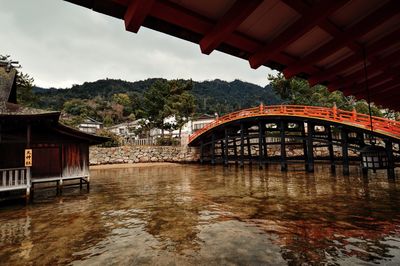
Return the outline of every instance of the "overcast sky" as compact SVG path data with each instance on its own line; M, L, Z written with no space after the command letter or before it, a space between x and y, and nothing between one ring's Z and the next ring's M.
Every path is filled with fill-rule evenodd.
M154 77L161 77L169 79L180 78L191 78L195 80L209 80L218 78L229 81L237 79L254 83L264 86L268 83L267 75L273 71L265 67L261 67L257 70L251 69L247 61L215 51L210 55L203 55L198 45L142 27L137 34L126 32L122 21L61 0L0 0L0 25L1 29L0 54L11 55L14 60L18 60L23 67L22 71L31 75L35 80L36 86L64 88L76 84L106 78L113 78L134 81Z

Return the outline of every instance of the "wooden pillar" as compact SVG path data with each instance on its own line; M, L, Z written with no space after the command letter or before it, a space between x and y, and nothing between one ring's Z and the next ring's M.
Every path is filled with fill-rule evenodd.
M59 195L62 195L63 185L63 179L60 179L59 182L57 182L58 189L59 193Z
M263 124L263 147L264 165L267 166L268 166L268 154L267 137L267 131L265 127L265 124Z
M385 140L385 146L387 154L388 159L388 163L387 174L388 179L395 179L395 168L393 154L392 141L388 140Z
M335 158L334 154L333 143L332 130L330 125L328 126L327 127L327 133L328 147L330 162L331 168L331 172L333 172L333 174L336 170L335 165Z
M252 154L251 150L250 135L248 129L246 130L247 142L247 149L249 164L252 164Z
M234 156L235 163L237 166L238 162L238 156L237 147L237 143L236 136L234 136L233 139Z
M348 176L349 174L349 166L348 147L348 133L343 127L341 130L341 137L342 149L343 171L343 175Z
M220 153L221 161L223 161L224 156L225 158L224 151L225 153L224 143L224 139L220 139L219 144L220 142L220 148L221 152Z
M280 133L281 151L281 171L287 171L286 153L285 133L285 125L284 121L281 121L280 126Z
M359 132L357 132L357 142L359 146L359 150L361 150L365 145L364 134ZM368 168L363 167L363 159L361 153L360 154L360 162L362 173L364 178L367 178L368 176Z
M241 122L240 127L241 128L240 131L241 136L240 147L240 166L243 167L244 165L244 126L243 122Z
M28 203L31 198L31 191L32 183L31 178L32 180L31 173L31 167L27 166L29 167L26 167L26 185L27 185L26 189L26 193L25 198L26 196L26 202ZM31 125L29 124L27 124L27 130L26 134L27 140L26 148L29 149L31 146L31 134L32 136L31 129ZM33 158L32 161L33 163Z
M224 165L226 166L228 165L228 161L229 151L228 149L229 143L228 130L225 126L224 134L225 132L225 144L224 148L225 148L224 156L223 160L224 158Z
M203 139L201 139L200 144L200 163L203 164L204 162L204 143Z
M310 122L308 122L307 125L307 167L307 172L314 172L314 157L313 142L314 128L314 124Z
M305 164L305 169L307 172L308 168L308 159L307 142L307 137L305 131L305 124L303 121L301 124L301 133L303 148L303 153Z
M259 159L259 167L262 168L263 168L264 164L263 150L264 128L263 123L260 121L258 125L259 129L259 133L258 131L259 136L258 141Z
M212 134L211 149L211 164L215 165L214 164L216 163L215 158L215 133Z
M30 148L31 144L31 126L29 123L27 126L27 148Z

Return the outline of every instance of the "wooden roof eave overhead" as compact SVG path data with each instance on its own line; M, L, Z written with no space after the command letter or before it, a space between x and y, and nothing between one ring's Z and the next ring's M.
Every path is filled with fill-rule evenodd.
M136 32L143 26L199 44L202 52L208 54L214 50L218 50L248 60L253 69L263 65L283 71L286 77L299 76L306 77L312 85L325 84L332 90L338 89L361 98L366 96L363 90L365 78L361 73L359 65L364 61L364 48L368 70L374 87L371 96L372 101L400 111L400 103L397 83L399 79L400 25L400 2L396 0L346 0L328 1L318 0L312 1L290 0L223 0L219 1L169 0L65 0L123 20L128 31ZM386 96L391 94L395 96L396 100Z

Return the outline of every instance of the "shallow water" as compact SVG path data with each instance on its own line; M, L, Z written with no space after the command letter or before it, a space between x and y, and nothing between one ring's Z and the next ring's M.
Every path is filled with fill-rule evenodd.
M0 206L0 265L50 265L61 264L84 265L183 265L190 264L213 265L286 265L313 264L336 265L366 265L380 263L390 265L400 265L400 187L399 180L388 182L384 172L363 180L356 168L351 169L351 177L332 175L327 165L318 165L314 174L305 174L301 166L291 166L289 171L284 173L272 165L266 170L247 166L243 169L234 167L183 165L104 170L92 170L91 189L89 193L75 189L66 189L63 196L55 197L55 190L35 194L35 203L28 206L17 204Z

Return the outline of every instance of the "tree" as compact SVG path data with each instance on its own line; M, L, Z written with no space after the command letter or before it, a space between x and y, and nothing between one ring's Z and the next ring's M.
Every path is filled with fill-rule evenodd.
M17 92L17 102L22 105L32 107L36 107L38 98L37 97L33 92L32 90L34 82L34 79L27 74L25 73L19 72L18 71L16 80Z
M179 129L179 139L181 136L181 131L183 126L187 123L194 113L196 108L194 96L190 92L193 87L192 81L187 82L177 81L173 81L172 86L174 88L172 92L173 94L170 99L173 112L175 116L176 124L176 128Z
M149 124L150 128L161 128L162 139L164 136L164 130L177 128L180 132L183 126L193 114L195 109L195 102L194 97L190 92L193 86L191 81L187 82L182 80L174 80L168 81L163 80L155 82L144 94L142 110L143 108L143 116ZM171 116L175 116L176 123L173 125L165 122L165 119Z
M160 128L162 133L162 137L164 137L164 131L165 128L164 119L173 114L172 109L169 104L170 103L169 98L171 95L171 87L167 81L161 80L162 81L157 81L144 93L143 106L144 115L149 124L150 128Z
M129 116L132 112L132 103L130 98L128 94L124 93L117 93L112 96L112 102L121 106L123 106L123 115L125 116Z
M331 107L336 104L337 108L350 111L354 108L360 113L369 114L368 105L364 100L358 101L352 96L344 96L342 92L338 91L331 92L324 86L318 85L310 87L306 80L296 77L288 79L284 78L283 74L280 73L276 76L269 75L268 78L271 82L273 89L287 104L306 105L316 106ZM372 104L371 107L371 111L374 116L384 116L380 109Z

